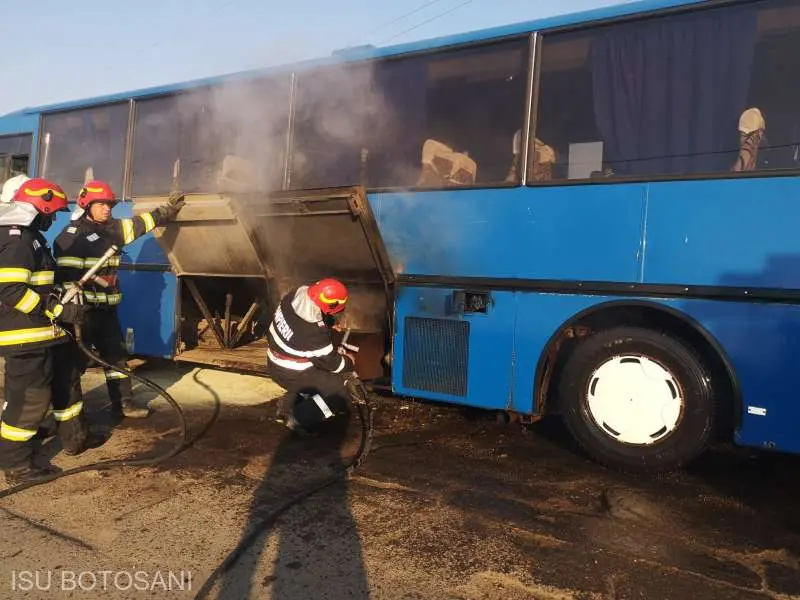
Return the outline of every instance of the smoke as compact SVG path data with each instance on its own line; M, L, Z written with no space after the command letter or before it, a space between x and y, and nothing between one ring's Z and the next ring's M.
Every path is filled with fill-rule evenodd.
M183 131L179 133L180 143L175 149L175 159L180 159L181 180L185 191L220 192L265 192L281 189L286 183L291 188L327 187L333 185L359 183L363 148L382 147L390 140L380 139L380 129L391 130L392 111L374 80L371 65L349 65L337 64L299 74L296 80L291 158L286 156L289 137L291 77L288 72L256 80L235 80L178 96L176 106ZM284 168L288 164L289 178L284 182Z
M234 80L177 96L171 112L181 124L177 144L170 145L170 157L161 155L159 169L171 169L175 161L180 159L179 182L183 192L218 193L233 198L241 223L249 229L262 259L278 278L278 294L317 275L363 278L363 262L372 258L356 239L343 239L343 232L354 232L355 223L348 217L327 217L320 219L257 216L269 211L268 200L272 193L282 189L309 189L361 183L370 149L390 147L397 130L395 114L374 75L372 64L337 64L298 73L292 91L292 76L287 72L257 80ZM197 229L189 227L184 235L199 235ZM228 261L236 271L236 257L231 256ZM217 242L217 253L227 245ZM209 239L208 252L216 245ZM203 233L214 230L210 223ZM293 111L290 131L290 106Z

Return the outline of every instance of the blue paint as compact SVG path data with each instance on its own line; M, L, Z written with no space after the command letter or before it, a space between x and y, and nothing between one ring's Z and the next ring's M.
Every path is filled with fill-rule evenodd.
M642 236L642 214L645 191L645 184L563 187L460 190L429 192L375 194L371 199L385 243L397 272L413 274L512 278L624 281L635 279L639 271L638 257Z
M650 184L648 214L647 258L645 272L645 283L663 283L800 288L800 239L794 219L786 217L796 214L800 183L797 178L765 178L670 182Z
M177 313L178 289L177 276L172 272L120 270L120 285L124 295L118 310L122 331L123 339L128 328L133 329L134 335L133 353L138 355L171 358L175 356L177 329L176 317ZM138 290L146 290L146 293L137 293Z
M394 366L392 372L392 384L396 392L403 395L424 397L442 401L487 408L500 409L513 408L515 404L511 391L511 359L515 310L514 305L515 300L513 292L492 292L493 302L487 314L453 315L450 306L451 291L443 289L402 287L398 291L396 299L397 320L396 324ZM405 333L404 319L410 316L443 319L461 319L469 322L468 391L466 397L455 396L412 389L403 386L402 367L406 349L402 342Z
M22 134L31 134L38 126L38 121L39 117L38 113L34 113L28 114L20 111L0 117L0 136Z
M449 289L403 287L398 295L396 313L395 353L393 367L393 386L398 393L490 409L504 409L511 389L514 410L523 413L534 413L534 380L538 362L551 336L578 313L606 302L619 302L625 298L606 296L588 296L514 292L494 293L500 300L495 313L484 321L468 317L473 324L470 340L470 379L467 399L403 388L401 380L402 366L405 349L402 344L404 318L411 316L435 316L439 318L459 318L444 314L444 301L453 291ZM703 325L708 335L724 349L737 376L744 401L741 423L735 434L735 441L741 445L772 448L787 452L800 452L800 441L795 428L800 419L800 404L794 400L800 387L800 320L800 306L695 300L652 299L653 306L666 305ZM747 413L748 405L766 410L765 416ZM509 367L512 351L514 356L514 378Z

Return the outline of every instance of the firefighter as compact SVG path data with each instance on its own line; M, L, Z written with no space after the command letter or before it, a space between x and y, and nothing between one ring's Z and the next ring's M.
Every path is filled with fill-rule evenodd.
M69 395L58 395L58 389L68 378L63 362L58 357L59 350L69 346L69 337L60 325L80 322L84 308L76 304L61 305L53 293L55 261L42 233L51 226L56 212L67 209L67 196L59 186L45 179L36 178L25 181L16 191L11 202L0 207L0 350L5 359L5 402L0 423L0 465L7 483L14 485L56 472L52 467L38 467L33 464L33 439L51 404L64 451L73 456L102 441L89 435L79 396L75 402Z
M358 397L354 358L351 354L335 349L332 342L331 329L347 305L348 290L339 280L327 278L310 285L303 285L288 292L280 301L267 333L268 351L268 375L289 393L279 401L277 418L294 431L302 435L312 433L329 419L349 412L349 401Z
M74 282L80 279L113 244L121 248L175 217L184 203L184 196L178 193L171 193L168 202L153 211L130 218L116 219L110 215L118 199L108 183L101 181L90 181L81 188L74 213L68 226L59 234L54 243L54 253L57 261L56 284L66 289ZM117 270L121 257L117 254L98 272L94 281L84 287L84 302L92 308L84 326L84 339L95 347L102 358L110 363L123 368L127 368L127 354L123 341L116 307L122 302L122 293L118 285ZM113 418L142 418L150 415L150 408L136 408L132 402L132 386L129 376L106 368L105 375ZM71 368L73 381L79 386L80 378L88 365L88 359L82 354L76 354Z

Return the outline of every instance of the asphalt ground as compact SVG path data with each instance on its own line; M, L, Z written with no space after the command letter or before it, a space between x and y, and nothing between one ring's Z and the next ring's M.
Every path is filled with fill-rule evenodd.
M489 413L377 395L373 450L352 478L332 485L286 512L246 550L230 571L223 574L206 597L278 599L332 598L505 600L608 599L735 599L800 598L800 458L725 448L714 449L686 470L663 476L628 476L601 467L580 453L557 420L546 420L529 427L501 424ZM181 454L155 467L126 468L72 475L0 500L0 598L194 598L210 574L239 543L243 536L282 500L336 472L358 448L360 428L357 416L317 438L298 439L272 419L276 399L283 391L266 379L161 362L137 370L166 388L185 409L194 443ZM167 451L177 438L176 420L164 400L153 399L154 415L147 420L128 420L115 426L105 416L107 399L101 371L89 371L83 380L87 410L97 428L114 431L108 443L73 459L61 455L57 439L46 440L38 456L64 468L114 458L153 455ZM154 394L136 385L138 401L149 401Z

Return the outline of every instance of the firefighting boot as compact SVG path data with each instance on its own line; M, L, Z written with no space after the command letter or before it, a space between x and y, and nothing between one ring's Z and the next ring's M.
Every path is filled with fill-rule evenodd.
M147 418L152 414L153 410L148 407L138 407L133 404L132 400L128 399L124 399L119 402L112 403L112 416L119 419L126 418Z
M53 466L38 467L30 463L17 468L4 470L3 472L6 484L11 487L44 479L52 475L59 473L61 470Z
M102 446L108 439L107 437L91 431L80 444L68 446L64 446L62 450L65 455L72 456L76 456L88 450Z
M281 423L286 423L287 418L291 416L292 409L297 397L294 393L287 392L287 393L277 399L275 417L275 421Z
M33 439L37 440L44 441L57 435L57 424L52 415L48 415L39 426Z

